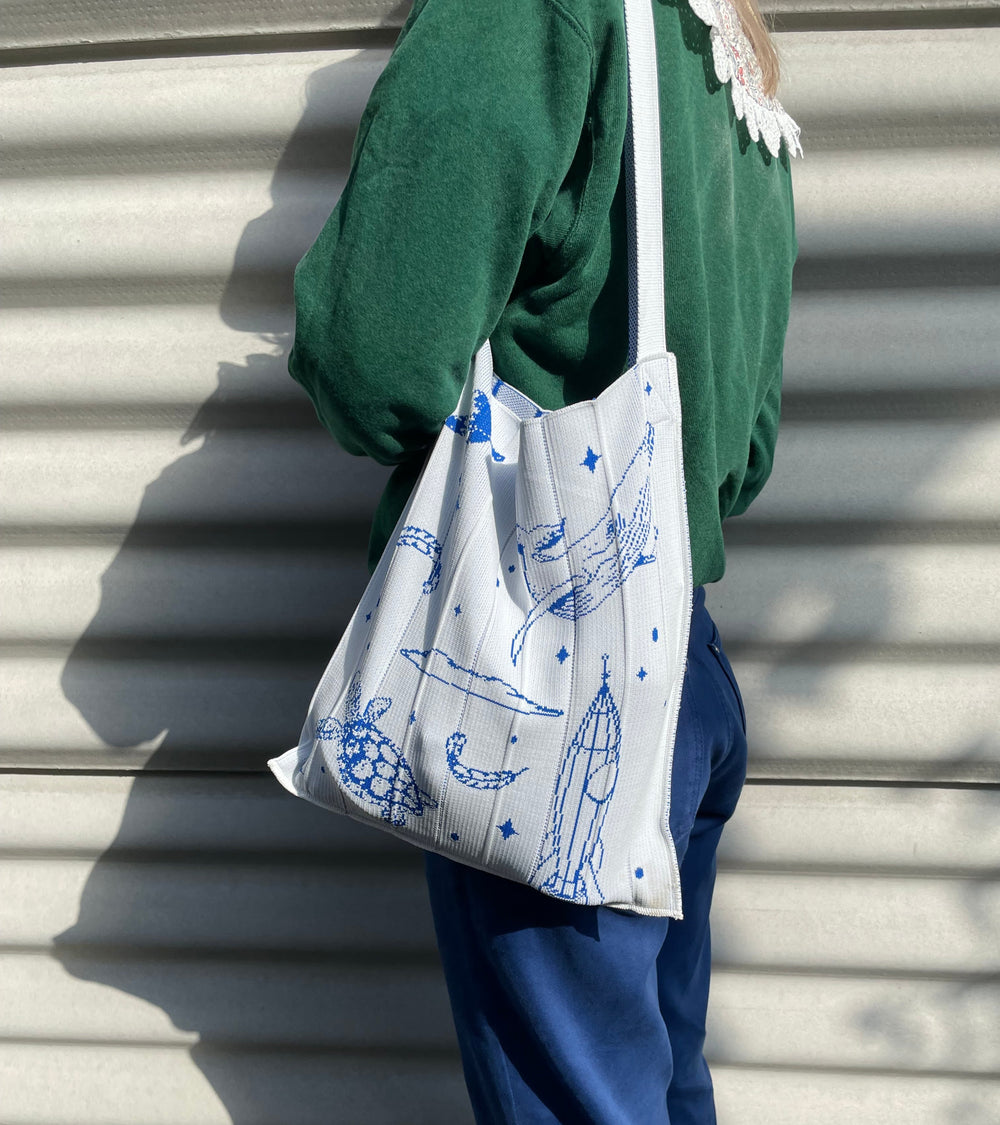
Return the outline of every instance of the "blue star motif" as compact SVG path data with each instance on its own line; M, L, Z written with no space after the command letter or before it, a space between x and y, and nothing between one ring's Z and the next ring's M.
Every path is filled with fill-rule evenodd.
M454 841L458 841L459 839L459 835L457 832L453 832L450 834L450 838Z
M581 466L587 467L592 474L595 470L596 464L602 455L596 454L589 445L588 447L587 453L583 461L580 462Z
M371 616L371 612L369 612L365 614L365 620L366 622L370 620Z
M515 569L515 565L511 563L508 567L508 572L513 573Z
M510 740L512 744L516 743L518 740L518 736L516 735L512 735Z
M460 604L454 607L454 613L457 617L461 612L461 608Z
M563 645L555 655L561 664L567 659L570 654L566 649Z
M514 828L510 817L501 825L496 825L505 840L510 838L513 834L518 834Z
M658 630L655 626L652 630L652 639L654 642L658 641Z
M644 869L638 866L635 870L635 877L641 879L644 875Z
M642 682L648 674L644 668L645 667L640 667L639 671L637 672L637 676Z
M644 389L645 389L645 393L648 395L650 394L652 389L651 385L647 382Z
M416 717L415 712L411 711L409 722L411 723L415 722Z

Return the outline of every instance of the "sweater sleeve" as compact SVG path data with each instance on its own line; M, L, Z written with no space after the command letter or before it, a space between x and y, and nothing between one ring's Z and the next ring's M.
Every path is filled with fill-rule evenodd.
M728 516L737 516L743 514L763 488L769 477L772 469L780 416L782 379L782 366L779 361L778 371L771 382L761 406L751 434L750 447L746 472L739 492Z
M334 210L294 272L295 330L288 371L308 392L321 422L347 451L390 465L413 459L433 441L457 401L473 355L492 332L512 292L527 241L547 217L579 144L591 87L591 46L575 19L555 0L417 0L365 107L355 139L347 182Z

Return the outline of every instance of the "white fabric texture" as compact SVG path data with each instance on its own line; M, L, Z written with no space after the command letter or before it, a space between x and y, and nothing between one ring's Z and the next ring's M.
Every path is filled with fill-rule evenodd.
M381 827L415 844L574 902L682 918L679 872L669 825L671 767L688 643L692 590L676 360L666 347L658 90L651 0L624 0L629 74L630 368L596 398L547 412L495 375L488 339L474 357L462 398L442 429L392 538L314 694L298 745L267 763L287 790L320 806Z

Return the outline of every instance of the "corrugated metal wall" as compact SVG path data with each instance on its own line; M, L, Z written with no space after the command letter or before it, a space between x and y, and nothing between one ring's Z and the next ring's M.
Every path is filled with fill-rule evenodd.
M294 740L313 685L365 581L363 543L385 470L340 454L285 371L291 272L341 191L358 117L409 6L377 0L146 4L5 0L0 31L2 365L2 618L0 644L0 1125L461 1124L470 1120L415 851L288 797L262 765ZM1000 1120L1000 674L1000 84L1000 7L966 0L779 0L786 105L802 126L807 158L795 167L800 256L787 354L785 418L772 482L750 513L730 526L730 576L709 594L746 695L752 730L752 777L726 839L717 898L711 1047L722 1125L986 1125Z

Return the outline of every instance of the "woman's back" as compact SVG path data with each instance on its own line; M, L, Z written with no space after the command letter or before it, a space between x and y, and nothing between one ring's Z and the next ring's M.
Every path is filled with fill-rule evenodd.
M475 349L489 336L497 373L549 410L597 394L627 367L627 255L624 163L627 73L622 0L507 0L495 6L476 0L416 0L359 123L348 184L323 231L296 271L296 334L289 369L311 394L321 419L348 449L399 466L376 513L369 559L374 567L422 465L423 454L453 408ZM695 585L715 581L724 573L721 519L745 510L770 473L778 420L782 352L796 251L788 147L795 125L755 87L749 59L739 93L744 120L737 119L732 93L717 75L745 44L735 38L735 11L721 0L680 0L653 0L660 92L668 344L678 357L684 418L685 468ZM771 141L752 141L746 122L757 118ZM719 24L716 65L708 18Z
M721 519L748 506L770 472L778 417L782 353L796 250L787 145L797 146L797 130L774 102L749 97L754 71L729 0L635 0L653 6L662 146L667 340L679 367L694 593L670 768L650 768L634 791L663 796L651 831L673 841L684 919L594 904L574 893L589 863L592 875L604 861L598 809L613 790L610 709L566 718L580 730L565 758L586 782L537 794L552 813L554 872L548 894L431 850L424 854L431 909L477 1125L592 1122L597 1125L715 1125L713 1085L704 1053L711 959L709 918L719 837L736 806L747 773L746 719L739 690L705 601L704 584L723 574ZM417 0L361 119L344 192L318 240L296 269L296 336L289 369L311 394L320 417L347 449L396 465L373 526L370 563L382 554L428 451L458 400L474 354L489 337L496 373L548 410L594 396L622 374L630 360L626 45L623 0ZM484 839L517 839L521 831L492 803ZM485 755L496 731L484 727L469 749ZM737 97L720 81L737 62ZM561 661L571 654L552 646L538 657ZM645 866L628 864L628 880L646 879ZM742 115L766 136L756 144ZM586 658L598 653L574 632Z

